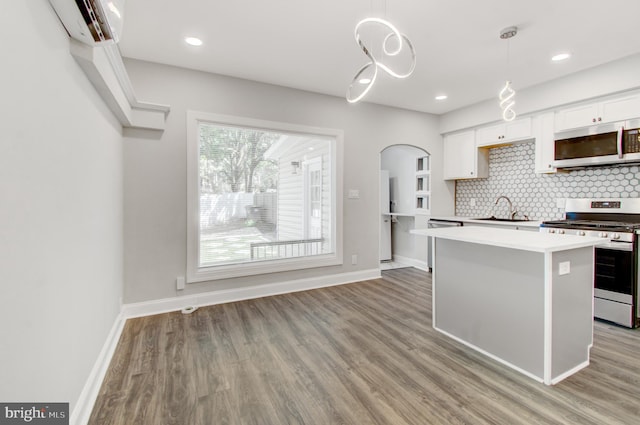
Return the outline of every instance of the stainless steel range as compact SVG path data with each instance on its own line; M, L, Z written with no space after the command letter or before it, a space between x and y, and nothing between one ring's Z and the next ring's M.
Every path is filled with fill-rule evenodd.
M640 305L638 301L639 288L638 263L638 235L640 231L640 198L621 198L617 199L567 199L564 220L546 221L541 224L540 232L607 238L609 243L595 247L594 294L594 317L632 328L640 326Z

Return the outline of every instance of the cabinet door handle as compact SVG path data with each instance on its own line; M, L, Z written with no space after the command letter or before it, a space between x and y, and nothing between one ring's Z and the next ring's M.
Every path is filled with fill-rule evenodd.
M592 122L596 123L594 122L596 122L596 118L592 118Z
M598 117L598 122L602 121L602 118L600 117Z

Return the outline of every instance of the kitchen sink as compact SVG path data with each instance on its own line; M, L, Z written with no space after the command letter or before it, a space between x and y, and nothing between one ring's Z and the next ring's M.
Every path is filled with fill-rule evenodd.
M528 219L514 219L502 218L498 218L491 216L493 217L475 218L473 219L476 220L493 221L504 222L522 222L531 221Z

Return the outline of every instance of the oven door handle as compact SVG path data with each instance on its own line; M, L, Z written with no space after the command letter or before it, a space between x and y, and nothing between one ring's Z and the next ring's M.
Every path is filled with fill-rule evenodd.
M624 154L623 147L623 141L624 127L622 126L618 129L617 136L617 149L618 159L622 159Z
M619 251L625 251L632 252L633 250L633 243L623 242L607 242L609 243L598 245L597 244L596 249L614 250Z

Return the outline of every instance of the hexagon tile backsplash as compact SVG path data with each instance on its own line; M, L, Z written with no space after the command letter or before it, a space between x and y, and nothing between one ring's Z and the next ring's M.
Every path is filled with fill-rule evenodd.
M535 145L533 141L526 143L491 149L489 159L489 177L485 179L469 180L458 180L456 187L456 215L470 217L483 217L488 216L505 217L509 215L507 202L502 200L495 206L496 199L503 194L511 200L519 218L526 215L533 220L561 219L564 215L564 208L557 208L557 200L569 198L633 198L640 197L640 169L639 165L591 168L553 174L535 174Z

